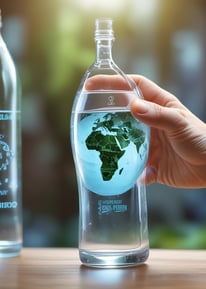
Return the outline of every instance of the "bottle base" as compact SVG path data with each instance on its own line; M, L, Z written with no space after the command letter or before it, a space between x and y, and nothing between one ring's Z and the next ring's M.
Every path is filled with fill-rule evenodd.
M14 257L19 255L22 248L22 243L18 242L8 241L0 241L0 258L5 258Z
M149 255L149 248L145 248L141 250L108 251L100 251L84 250L80 249L79 252L81 262L86 266L98 268L117 268L130 267L140 265L146 261Z

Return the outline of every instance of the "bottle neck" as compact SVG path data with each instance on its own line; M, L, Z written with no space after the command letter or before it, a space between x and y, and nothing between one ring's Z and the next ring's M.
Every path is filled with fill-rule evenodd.
M112 47L113 39L96 39L96 61L97 63L104 62L111 62L112 60Z

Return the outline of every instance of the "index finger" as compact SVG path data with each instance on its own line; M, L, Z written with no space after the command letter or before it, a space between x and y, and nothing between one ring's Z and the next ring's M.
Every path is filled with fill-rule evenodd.
M153 102L162 106L174 106L174 102L178 102L176 104L180 105L176 97L165 90L161 88L156 84L147 78L140 75L129 75L129 78L132 79L140 90L143 95L143 98L148 101ZM117 75L97 75L87 79L85 87L88 90L103 90L107 89L120 90L128 90L128 84L127 83L121 76ZM131 86L130 88L129 90L131 90ZM169 104L172 103L172 105Z
M89 90L129 90L129 91L133 90L135 86L134 81L134 80L127 78L129 79L125 79L119 75L105 75L101 74L103 75L96 75L91 77L87 79L85 86L86 89Z

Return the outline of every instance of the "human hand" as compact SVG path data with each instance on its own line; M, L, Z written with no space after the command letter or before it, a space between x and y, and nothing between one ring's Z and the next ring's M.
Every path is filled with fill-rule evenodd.
M206 124L189 111L175 96L164 90L151 81L141 76L134 75L131 76L144 95L144 100L137 100L131 104L131 113L138 119L151 127L151 138L149 155L146 172L146 183L149 184L153 182L157 182L171 186L176 187L190 188L195 187L206 187Z
M189 188L206 187L206 124L199 119L190 111L173 95L159 87L153 82L142 76L136 75L131 75L131 77L142 92L144 99L136 99L131 105L131 112L133 116L151 127L151 134L150 147L145 176L145 183L149 184L157 182L174 187ZM115 84L116 89L120 88L123 89L121 79L116 76L96 76L87 80L86 88L93 90L100 87L105 87L108 82L108 77L110 77L109 82Z

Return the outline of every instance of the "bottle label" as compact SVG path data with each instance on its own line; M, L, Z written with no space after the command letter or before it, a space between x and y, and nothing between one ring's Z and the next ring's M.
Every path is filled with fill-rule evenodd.
M2 113L1 111L0 116L0 121L12 120L13 118L13 114L9 112L6 112Z
M15 209L18 205L17 191L18 189L18 158L16 153L18 145L18 138L17 123L19 120L21 118L16 116L19 114L14 111L0 111L0 209Z
M98 213L99 215L115 213L123 213L127 211L128 210L128 206L122 202L124 201L120 199L113 199L115 200L110 199L106 200L98 200Z

